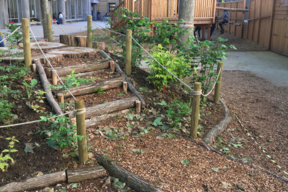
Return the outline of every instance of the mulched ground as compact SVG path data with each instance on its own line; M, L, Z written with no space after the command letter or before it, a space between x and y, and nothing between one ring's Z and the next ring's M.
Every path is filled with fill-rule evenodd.
M288 123L287 113L288 109L287 95L288 91L287 87L277 87L265 80L249 72L241 71L224 71L222 92L223 96L227 103L234 111L238 116L247 130L262 147L266 148L268 153L284 170L288 171L288 161L287 154L288 152L287 143L288 132L286 128ZM284 175L263 153L257 146L243 131L236 119L234 118L226 132L220 136L228 143L232 139L236 140L241 139L242 148L228 147L231 151L231 155L237 157L238 159L249 158L248 163L255 164L263 168L284 176ZM222 144L224 146L228 145Z

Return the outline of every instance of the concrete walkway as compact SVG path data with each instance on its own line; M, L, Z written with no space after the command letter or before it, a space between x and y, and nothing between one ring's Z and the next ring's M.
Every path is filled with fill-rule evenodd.
M61 34L63 34L68 33L66 34L78 32L85 31L87 30L87 22L77 22L75 23L67 24L58 26L55 24L52 25L53 36L57 37L58 36ZM43 29L42 25L32 25L31 28L33 31L33 32L38 39L40 39L44 38L43 35ZM108 26L108 22L94 21L92 22L104 28ZM9 31L7 30L9 29L0 29L0 31L5 32ZM96 27L93 25L92 25L94 30ZM63 31L60 29L61 27L63 30ZM64 30L65 32L65 33L63 32Z
M228 70L231 69L233 70L238 69L245 69L253 73L258 76L267 80L276 86L288 86L288 57L269 51L257 51L253 52L230 52L227 56L227 60L224 61L224 69Z

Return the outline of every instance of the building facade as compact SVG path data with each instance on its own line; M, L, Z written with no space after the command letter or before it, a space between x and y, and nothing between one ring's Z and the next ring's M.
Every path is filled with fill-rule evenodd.
M57 19L59 11L64 15L63 24L64 24L68 21L77 21L86 20L88 15L93 15L93 20L102 19L105 14L108 13L117 7L119 3L119 0L48 0L49 6L49 12L51 13L51 17L56 16ZM29 18L31 22L42 22L41 9L41 0L0 0L0 28L5 28L5 24L9 22L20 23L22 18ZM99 10L101 17L97 19L97 13Z

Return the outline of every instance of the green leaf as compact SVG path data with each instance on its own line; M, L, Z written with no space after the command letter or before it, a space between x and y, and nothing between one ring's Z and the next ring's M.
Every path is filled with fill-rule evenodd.
M223 166L223 169L227 169L227 166Z
M72 183L68 186L70 186L70 188L76 188L80 187L80 183Z
M183 159L181 162L181 164L189 164L191 162L187 159Z
M244 191L244 188L242 186L238 185L236 185L236 188L242 190L240 191Z
M133 115L129 115L128 118L128 120L133 120Z
M212 171L217 172L220 170L217 168L211 168Z
M163 125L161 121L162 119L163 118L158 118L160 117L156 118L152 124L154 126L156 126Z
M167 104L163 99L161 103L156 103L159 105L163 106L167 106Z

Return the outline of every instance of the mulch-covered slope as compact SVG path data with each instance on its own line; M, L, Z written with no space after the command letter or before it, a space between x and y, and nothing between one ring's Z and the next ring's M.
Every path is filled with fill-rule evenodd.
M250 72L240 71L224 71L222 93L227 103L235 112L241 120L244 126L262 147L266 148L268 153L284 170L288 171L288 161L287 157L288 151L287 144L288 146L288 132L287 128L288 122L287 114L288 108L288 104L287 97L288 91L287 87L277 87L265 80L256 76ZM243 131L236 119L234 119L227 131L219 137L224 138L224 142L228 142L232 139L236 140L240 138L242 146L237 148L230 146L231 154L239 159L250 158L249 163L258 165L265 169L284 176L285 174L270 161L258 147Z

